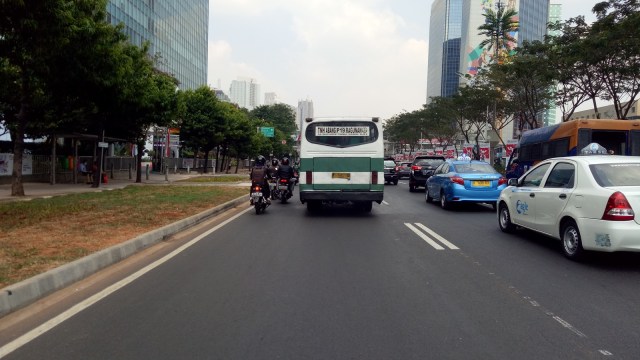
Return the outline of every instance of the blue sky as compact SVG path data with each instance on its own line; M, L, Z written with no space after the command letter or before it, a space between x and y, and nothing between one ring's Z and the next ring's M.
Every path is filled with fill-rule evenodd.
M210 85L228 92L230 82L240 76L255 78L261 86L261 92L277 92L280 101L295 106L300 99L313 99L316 116L379 116L386 119L405 110L410 111L419 109L426 100L426 85L429 17L432 1L401 0L210 0L209 60L208 74ZM589 21L594 19L590 10L598 0L560 0L563 6L563 18L585 15Z

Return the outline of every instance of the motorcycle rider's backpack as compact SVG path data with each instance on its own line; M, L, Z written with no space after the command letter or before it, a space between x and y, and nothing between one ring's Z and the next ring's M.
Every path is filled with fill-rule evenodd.
M265 178L266 172L266 168L264 167L254 167L252 170L251 175L251 179L252 183L263 183Z

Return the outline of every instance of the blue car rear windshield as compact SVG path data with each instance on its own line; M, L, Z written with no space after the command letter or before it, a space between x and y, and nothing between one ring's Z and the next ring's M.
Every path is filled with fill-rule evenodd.
M594 178L599 185L603 187L622 186L640 186L640 163L611 163L609 164L595 164L589 166Z
M482 163L466 163L464 164L455 164L454 166L456 173L473 173L492 174L497 172L491 165Z

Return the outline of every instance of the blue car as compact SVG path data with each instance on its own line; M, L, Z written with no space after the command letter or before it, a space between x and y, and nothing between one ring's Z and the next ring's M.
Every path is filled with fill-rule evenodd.
M507 179L500 174L488 163L483 161L467 160L454 160L448 159L435 170L433 175L427 179L425 192L426 202L438 201L443 209L449 209L453 203L484 203L491 204L494 208L502 190L507 186Z

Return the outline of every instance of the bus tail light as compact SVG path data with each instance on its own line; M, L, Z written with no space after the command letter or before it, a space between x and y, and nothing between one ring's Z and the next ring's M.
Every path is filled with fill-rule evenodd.
M306 184L312 184L313 182L313 178L312 173L313 175L312 171L306 171Z
M464 186L464 179L458 176L454 176L450 178L453 183L459 184Z
M378 184L378 172L374 171L372 171L371 175L371 179L373 185Z
M625 196L620 192L616 192L609 197L607 204L602 217L602 220L622 221L633 220L635 215L634 212Z

